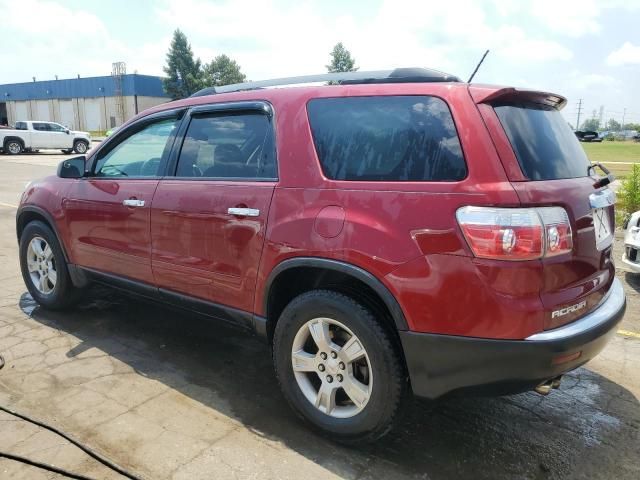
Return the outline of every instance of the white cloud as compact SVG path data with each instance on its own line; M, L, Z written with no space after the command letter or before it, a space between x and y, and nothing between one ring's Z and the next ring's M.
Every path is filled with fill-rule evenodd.
M640 46L636 46L630 42L627 41L619 48L610 53L607 58L607 64L613 66L618 66L632 64L640 64Z

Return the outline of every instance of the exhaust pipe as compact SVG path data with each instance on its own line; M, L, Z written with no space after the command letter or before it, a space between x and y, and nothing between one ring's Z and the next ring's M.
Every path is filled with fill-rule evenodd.
M534 391L539 394L545 396L550 393L552 389L558 389L560 385L562 376L557 377L549 380L535 387Z

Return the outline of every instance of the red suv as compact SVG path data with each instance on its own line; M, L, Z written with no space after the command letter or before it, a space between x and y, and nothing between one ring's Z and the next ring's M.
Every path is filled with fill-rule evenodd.
M260 82L211 89L143 112L85 156L62 161L57 175L28 185L16 216L22 273L29 292L44 308L70 307L89 282L98 282L233 323L264 336L271 343L276 373L284 395L295 411L320 430L341 441L374 440L388 431L406 393L432 399L458 392L505 394L535 389L542 394L559 385L561 375L585 363L602 350L624 313L626 301L611 258L615 197L607 185L611 178L597 176L559 110L567 101L556 94L500 87L472 85L433 70L400 69L389 72L358 72ZM277 85L329 81L329 85L265 88Z

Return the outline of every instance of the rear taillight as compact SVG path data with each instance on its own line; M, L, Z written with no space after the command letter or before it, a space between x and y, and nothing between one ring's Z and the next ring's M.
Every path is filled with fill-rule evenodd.
M506 260L528 260L557 255L571 251L573 245L571 229L567 213L562 207L523 208L501 208L468 206L458 209L456 214L458 222L471 249L476 257Z

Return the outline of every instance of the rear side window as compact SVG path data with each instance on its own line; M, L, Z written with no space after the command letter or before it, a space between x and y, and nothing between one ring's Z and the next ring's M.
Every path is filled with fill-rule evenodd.
M184 139L178 162L176 176L181 177L210 178L266 179L277 178L272 126L270 118L263 114L218 114L194 116L190 123Z
M26 122L16 122L15 127L16 130L28 130Z
M524 175L531 180L549 180L582 177L587 176L590 163L582 147L566 121L558 110L550 107L539 106L501 105L494 108L509 139Z
M309 102L308 111L311 128L317 153L326 177L337 180L368 181L456 181L465 178L467 170L461 147L451 114L445 102L439 98L427 96L381 96L377 97L359 97L315 99Z

